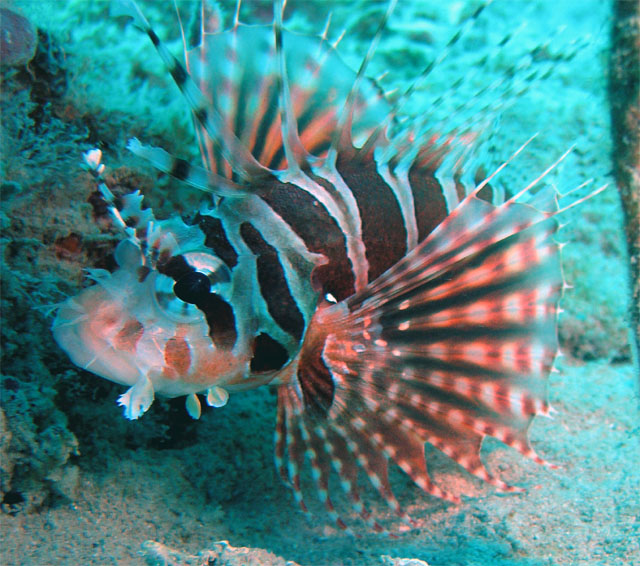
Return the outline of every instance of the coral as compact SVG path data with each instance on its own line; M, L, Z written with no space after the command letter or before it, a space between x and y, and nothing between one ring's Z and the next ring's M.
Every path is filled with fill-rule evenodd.
M73 498L79 470L68 460L79 450L76 438L69 429L66 415L56 406L57 382L68 377L68 364L58 362L57 349L50 335L47 311L76 285L80 278L80 268L64 270L55 255L54 241L64 227L69 201L54 198L65 182L70 180L68 173L76 164L86 132L77 125L66 123L57 116L52 101L64 95L66 88L66 71L62 65L61 52L44 32L39 32L38 49L28 68L2 69L2 87L0 91L0 110L2 115L0 179L2 190L2 209L0 213L1 324L2 376L0 402L2 439L0 443L0 497L4 512L34 511L61 498L67 500ZM78 227L77 217L67 225Z
M2 131L0 138L0 151L3 157L0 167L0 177L3 181L17 184L20 188L18 192L23 192L27 185L39 184L57 177L62 177L66 173L70 162L78 162L77 153L88 133L66 124L52 114L51 106L40 107L31 98L31 91L22 87L19 82L5 80L0 98L0 110L3 116ZM37 113L38 119L33 118Z

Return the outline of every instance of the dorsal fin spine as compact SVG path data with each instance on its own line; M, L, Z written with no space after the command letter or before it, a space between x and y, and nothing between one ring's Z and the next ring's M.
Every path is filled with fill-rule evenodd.
M231 197L244 195L248 191L245 187L206 169L189 164L185 160L174 157L161 148L143 145L135 137L128 141L127 148L134 154L147 160L156 168L194 187L204 191Z
M286 66L286 61L283 42L282 19L284 8L283 0L278 0L274 5L274 38L278 67L278 91L280 111L282 141L287 162L288 168L295 170L308 166L310 156L302 144L298 134L297 123L294 112Z
M396 99L392 108L381 123L371 134L365 144L366 151L370 151L372 147L375 147L376 141L383 137L385 132L388 132L389 127L404 105L409 99L420 83L440 64L444 61L452 49L457 43L475 23L484 9L493 0L489 0L478 7L474 13L466 20L464 24L449 40L438 56L428 64L408 88ZM388 148L390 152L392 148Z
M249 179L269 174L270 170L260 164L229 129L217 109L211 107L202 93L183 66L170 52L151 27L134 0L129 0L130 14L134 19L137 25L148 35L150 39L178 87L189 104L196 119L212 139L218 143L225 159L236 173L245 179Z
M387 22L397 3L397 0L390 0L384 16L369 46L369 48L361 64L338 119L329 150L326 158L328 163L335 163L337 156L338 148L351 145L351 129L358 88L365 75L366 70L375 52Z

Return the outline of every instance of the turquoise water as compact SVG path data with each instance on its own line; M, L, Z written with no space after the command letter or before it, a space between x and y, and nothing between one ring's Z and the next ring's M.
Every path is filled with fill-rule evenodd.
M559 331L563 356L549 382L549 398L558 412L554 420L536 421L530 433L534 447L560 469L544 470L495 442L484 448L485 462L511 483L527 488L524 494L503 496L463 474L434 450L428 454L430 469L443 485L458 486L473 495L455 507L424 496L399 473L392 472L392 484L403 505L418 522L418 528L392 539L367 533L355 540L326 525L321 515L308 521L277 477L272 463L275 396L267 389L234 396L225 408L207 411L197 423L187 417L182 400L157 401L141 421L125 422L115 401L122 388L76 369L51 339L48 307L79 290L85 266L109 267L109 255L118 236L94 222L87 199L93 186L80 165L80 153L99 143L123 187L140 187L158 215L197 207L201 196L161 176L125 151L126 140L133 136L196 160L188 110L145 36L117 16L112 2L15 2L10 5L51 36L40 63L25 70L3 69L2 100L2 374L0 474L4 513L0 516L0 557L7 564L153 564L164 551L146 546L146 559L138 553L146 539L177 549L176 565L223 539L234 547L253 547L253 563L279 563L258 548L302 565L393 564L395 558L417 559L432 565L640 564L640 470L638 390L627 339L624 248L618 199L614 186L566 214L567 226L561 231L565 280L574 287L565 294ZM593 188L612 182L606 85L609 15L607 2L511 2L495 0L418 89L405 111L410 120L428 113L445 122L470 100L495 105L494 122L481 134L483 157L489 166L499 164L535 132L539 136L500 178L505 187L524 186L574 143L577 148L549 178L563 193L593 177ZM478 3L400 0L369 70L387 90L407 87L425 65L437 56ZM354 69L366 52L385 4L361 2L289 2L287 26L304 33L320 32L332 10L331 38L348 29L338 51ZM177 55L182 48L173 2L140 2L151 24ZM271 17L269 3L257 7L247 2L240 17L247 22ZM384 507L370 497L382 520L390 520ZM249 563L227 551L226 564ZM195 3L179 3L186 20ZM230 22L234 2L220 13ZM494 82L501 86L482 94ZM514 38L498 46L510 32Z

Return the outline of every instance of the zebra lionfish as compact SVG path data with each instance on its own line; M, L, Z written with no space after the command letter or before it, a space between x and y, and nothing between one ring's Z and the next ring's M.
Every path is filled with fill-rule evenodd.
M465 157L474 141L471 130L433 131L424 123L395 132L396 114L413 89L392 104L365 72L384 27L383 21L357 74L346 67L325 35L314 37L293 34L282 27L283 2L276 1L273 25L247 26L236 20L231 29L211 31L202 22L199 46L187 52L184 66L170 53L133 1L128 6L129 14L150 39L192 111L204 165L197 166L133 139L127 148L165 172L212 195L211 204L190 217L156 220L151 210L142 208L140 192L116 200L105 182L99 149L84 154L103 199L125 236L115 250L115 271L92 270L96 284L60 305L52 330L58 343L78 366L130 388L118 399L127 418L136 419L149 409L155 395L184 396L190 416L201 416L200 394L210 406L224 406L229 393L267 385L277 388L276 465L301 507L306 509L299 473L308 459L320 499L339 528L348 529L332 504L328 480L332 469L356 512L375 530L382 530L362 501L356 477L363 472L377 492L402 519L412 524L391 490L387 463L394 462L426 493L456 503L460 498L433 483L426 469L425 444L430 443L474 475L504 491L518 491L487 471L479 456L484 437L494 437L537 462L546 464L531 448L526 432L534 416L550 414L544 388L557 351L556 321L563 284L556 233L558 208L553 187L531 192L548 171L507 199L491 183L504 164L483 180L478 166Z

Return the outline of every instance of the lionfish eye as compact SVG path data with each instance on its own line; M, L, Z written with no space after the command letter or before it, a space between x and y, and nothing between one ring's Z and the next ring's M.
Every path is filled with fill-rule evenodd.
M229 269L218 257L202 252L189 252L182 255L184 269L180 275L173 274L173 278L160 273L156 273L155 284L155 301L159 308L169 317L179 322L195 322L202 319L203 313L198 307L210 293L213 287L231 281L231 274Z
M203 273L197 271L193 271L188 273L181 278L174 284L173 289L176 296L181 300L187 303L197 305L203 301L209 293L211 288L211 283L208 277Z
M231 281L231 274L229 269L225 263L217 257L207 253L201 252L189 252L182 255L190 267L191 267L200 275L204 275L212 287L221 283L227 283ZM182 279L192 274L186 274ZM195 283L195 277L192 282Z

